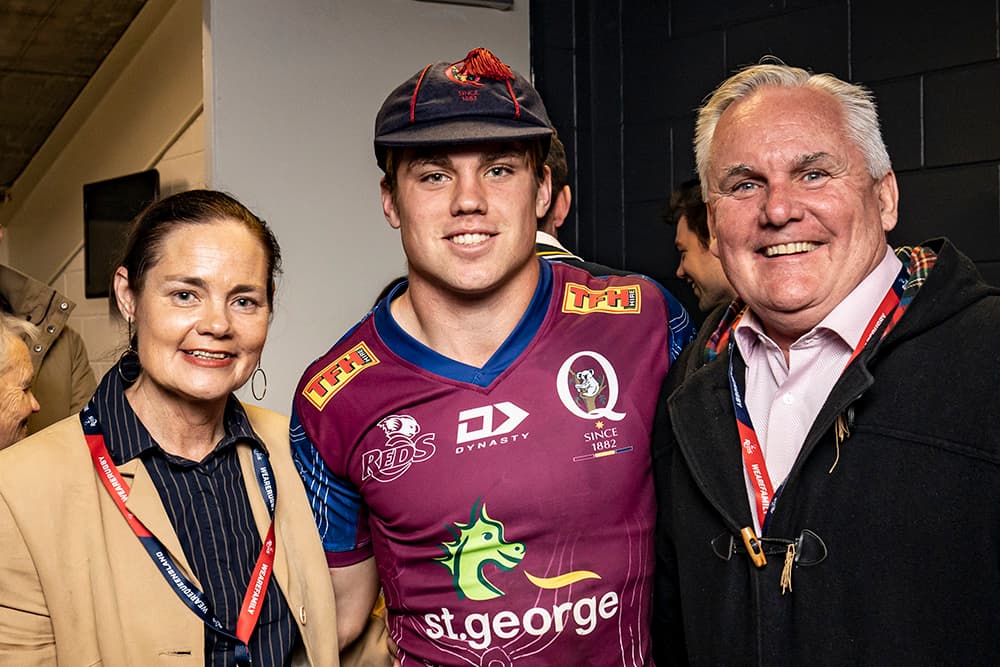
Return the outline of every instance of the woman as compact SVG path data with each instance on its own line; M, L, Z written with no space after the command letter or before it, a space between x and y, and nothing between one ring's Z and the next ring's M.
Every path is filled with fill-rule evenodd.
M29 417L39 411L40 407L32 390L34 370L28 348L21 336L27 336L29 341L37 337L37 327L6 312L0 312L0 450L10 446L27 435Z
M334 602L328 572L309 507L288 450L288 419L262 409L242 406L233 395L257 370L270 319L281 252L266 224L233 198L214 191L189 191L153 204L133 223L123 261L114 274L112 299L129 325L129 351L105 377L85 410L3 452L0 470L0 664L118 665L287 665L306 660L313 665L337 665Z

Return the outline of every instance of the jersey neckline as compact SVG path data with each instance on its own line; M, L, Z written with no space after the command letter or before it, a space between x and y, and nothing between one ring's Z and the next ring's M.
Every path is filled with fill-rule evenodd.
M486 388L502 373L514 363L534 339L548 312L553 282L552 267L544 260L539 259L539 277L533 297L521 319L507 338L481 369L455 360L438 353L413 337L400 327L390 313L389 303L406 288L409 282L405 281L390 292L376 307L373 314L376 331L386 346L399 357L423 369L449 379Z

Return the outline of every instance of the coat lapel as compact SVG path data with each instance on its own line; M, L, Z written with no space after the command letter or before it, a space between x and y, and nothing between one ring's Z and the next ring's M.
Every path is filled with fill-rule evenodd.
M788 476L790 482L794 481L805 462L815 449L825 434L829 432L837 417L844 414L852 403L860 398L865 391L873 385L874 379L866 365L867 357L854 362L847 368L834 386L807 434L802 448ZM835 460L831 458L831 464Z
M190 580L200 586L184 553L177 535L162 503L160 496L140 458L135 458L121 465L119 470L130 487L129 497L126 506L162 544L176 564Z
M727 352L690 376L668 400L673 429L679 448L698 487L734 532L738 532L741 527L753 524L747 495L738 435L726 376Z

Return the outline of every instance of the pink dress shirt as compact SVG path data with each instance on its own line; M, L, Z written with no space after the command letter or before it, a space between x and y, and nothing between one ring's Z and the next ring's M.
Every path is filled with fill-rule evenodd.
M890 247L886 245L886 253L879 265L813 329L803 335L790 346L788 364L778 345L766 335L758 318L750 310L741 318L734 333L736 343L747 366L745 401L760 443L767 469L775 492L788 475L820 410L845 367L867 324L899 273L902 265ZM755 486L744 469L751 512L755 514ZM758 522L756 526L759 535L761 527Z

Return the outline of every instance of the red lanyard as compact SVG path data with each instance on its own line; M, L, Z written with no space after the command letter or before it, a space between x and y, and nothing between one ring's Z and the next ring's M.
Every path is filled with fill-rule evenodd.
M209 606L202 591L182 573L159 540L125 507L131 490L112 461L96 416L90 414L93 406L89 406L79 413L88 446L99 477L128 524L152 558L161 573L181 599L211 630L233 641L237 664L251 665L248 643L259 618L259 614L272 573L275 549L273 516L276 503L276 496L273 485L273 473L266 455L254 447L255 466L259 486L270 511L272 520L251 576L241 607L234 634L228 631Z
M771 481L757 435L752 423L742 390L736 380L733 368L733 359L738 350L735 345L735 336L731 336L728 344L730 356L728 372L732 398L741 445L742 458L746 472L754 488L755 504L755 516L762 535L766 530L766 525L775 507L780 488L776 492ZM904 288L909 278L909 270L904 266L874 313L845 367L849 366L865 347L886 318L891 318L888 326L883 330L882 339L899 320L910 300L902 301ZM732 323L731 331L735 331L740 315Z

